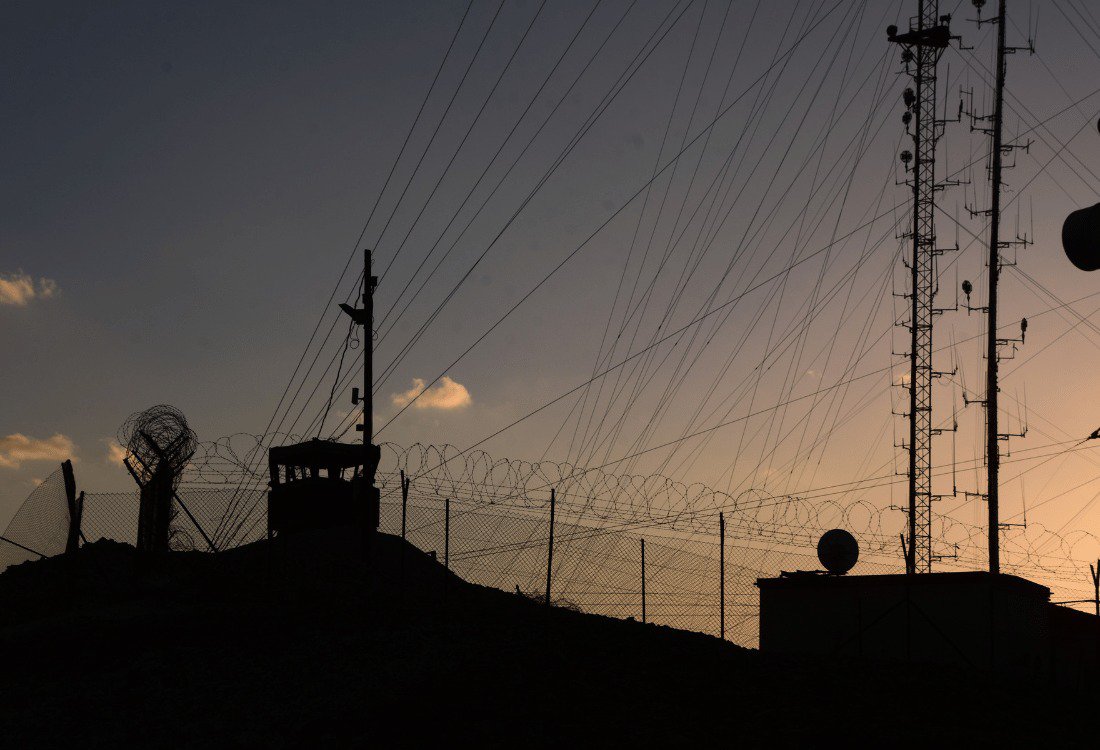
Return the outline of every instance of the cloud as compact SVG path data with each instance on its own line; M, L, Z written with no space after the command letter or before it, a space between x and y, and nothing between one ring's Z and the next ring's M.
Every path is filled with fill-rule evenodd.
M392 395L392 400L395 406L403 407L411 403L414 408L425 409L453 410L465 407L472 403L470 394L466 387L447 376L443 376L438 383L425 391L425 381L421 378L414 378L412 388L404 392Z
M48 299L56 295L58 291L58 285L54 280L41 277L36 282L34 278L20 271L14 274L0 274L0 305L25 306L34 299Z
M0 437L0 468L18 469L23 462L46 461L62 461L73 457L75 446L71 439L61 434L56 434L46 439L31 438L18 432L4 437Z
M128 454L127 450L116 442L113 438L104 438L107 448L106 462L113 465L120 467L124 466L123 460Z

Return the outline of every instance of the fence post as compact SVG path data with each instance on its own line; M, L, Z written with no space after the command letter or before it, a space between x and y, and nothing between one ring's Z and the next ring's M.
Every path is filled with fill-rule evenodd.
M1100 617L1100 559L1098 559L1095 569L1090 563L1090 572L1091 572L1094 585L1095 597L1095 610L1096 616Z
M401 525L401 537L402 541L406 541L406 523L408 495L411 482L411 479L407 478L404 471L400 470L402 498Z
M77 496L76 489L75 477L71 460L67 460L62 463L62 470L66 494L69 522L65 552L67 555L75 553L79 548L84 492Z
M444 564L445 570L443 578L443 602L445 608L448 604L449 578L449 548L450 526L450 498L448 497L445 502L444 556Z
M405 543L406 538L407 503L409 488L412 479L407 478L403 469L400 472L402 498L401 513L401 537L402 543L399 556L399 587L402 599L404 598L406 555L407 551Z
M720 639L725 640L725 547L724 543L725 537L725 530L724 515L720 512L719 520L720 522Z
M645 541L643 537L640 541L641 551L641 620L644 625L646 622L646 586L645 563Z
M547 568L545 598L545 605L549 606L551 602L551 587L552 567L555 513L556 492L554 488L551 488L550 511Z

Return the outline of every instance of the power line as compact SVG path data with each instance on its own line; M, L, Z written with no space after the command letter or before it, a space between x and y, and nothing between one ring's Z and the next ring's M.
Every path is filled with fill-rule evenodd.
M742 94L723 110L706 126L697 134L650 179L642 186L618 209L579 245L560 262L469 347L407 403L377 431L380 433L430 388L498 326L574 257L605 227L652 183L672 165L726 114L741 99ZM838 0L826 14L813 24L809 30L784 53L783 60L787 57L833 12L842 4L844 0ZM767 71L750 84L750 89L762 80ZM503 229L489 245L490 249L498 240L503 233ZM463 281L468 277L472 268L463 277ZM529 202L525 201L520 210Z

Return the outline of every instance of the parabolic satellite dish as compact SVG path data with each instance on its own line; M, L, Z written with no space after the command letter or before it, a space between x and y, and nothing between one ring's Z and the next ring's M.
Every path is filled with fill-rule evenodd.
M842 575L849 571L858 560L858 544L853 535L842 529L833 529L823 534L818 543L817 549L819 561L831 574Z
M1092 271L1100 269L1100 203L1091 207L1074 211L1064 221L1062 232L1063 247L1067 256L1076 267L1085 271Z

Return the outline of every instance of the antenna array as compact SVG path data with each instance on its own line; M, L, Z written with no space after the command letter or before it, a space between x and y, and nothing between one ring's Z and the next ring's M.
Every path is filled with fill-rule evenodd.
M1001 250L1014 246L1031 244L1031 240L1017 232L1014 240L1001 241L1000 234L1002 177L1003 156L1018 149L1027 149L1031 143L1003 143L1003 99L1006 68L1006 55L1024 49L1035 52L1031 40L1025 48L1005 47L1006 0L999 0L997 16L984 20L979 17L986 0L972 0L979 14L976 24L993 23L997 28L996 71L993 114L981 117L971 114L972 130L989 134L991 142L989 168L991 187L991 205L984 211L971 210L971 216L985 215L989 216L989 244L988 267L989 279L988 302L984 308L976 308L987 314L987 370L985 399L970 403L984 403L986 411L986 438L989 572L1000 573L1000 534L1002 526L999 516L999 487L1000 443L1012 437L1023 437L1027 428L1018 433L1001 432L999 426L999 363L1007 346L1014 355L1018 344L1023 344L1027 327L1026 319L1021 320L1019 337L1011 338L998 336L998 286L1001 267L1006 264L1001 256Z
M940 57L952 38L949 28L950 16L938 16L938 0L920 0L918 16L912 21L910 30L902 35L893 25L887 30L889 40L903 47L902 60L914 84L905 90L903 100L906 106L903 121L913 140L913 151L905 150L900 155L914 196L912 229L903 236L912 240L910 291L906 296L911 302L909 318L905 325L910 335L909 412L908 469L909 483L908 531L906 558L907 572L930 572L933 560L931 533L932 523L932 437L942 431L932 428L932 383L939 374L933 369L932 352L933 317L940 311L933 306L937 287L937 257L944 252L936 247L935 221L936 193L947 185L935 180L935 156L938 141L947 120L936 118L936 70Z

